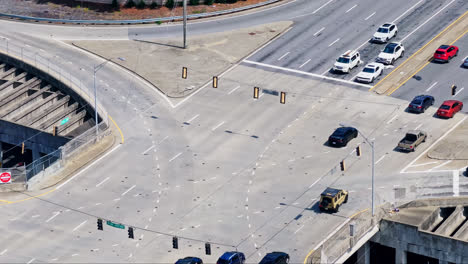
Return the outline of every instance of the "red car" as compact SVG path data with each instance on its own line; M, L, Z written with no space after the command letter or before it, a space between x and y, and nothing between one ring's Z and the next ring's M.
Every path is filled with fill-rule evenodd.
M449 45L442 45L435 51L434 56L434 61L443 62L449 63L449 60L458 55L459 48L457 46Z
M463 104L461 101L453 100L446 100L448 101L444 101L437 111L437 116L441 117L452 118L457 112L462 110L463 108Z

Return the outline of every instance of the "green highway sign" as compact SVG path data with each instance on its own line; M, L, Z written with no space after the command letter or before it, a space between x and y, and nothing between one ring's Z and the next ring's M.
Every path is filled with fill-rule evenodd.
M69 117L64 118L61 122L60 125L64 125L65 124L69 121Z
M109 220L106 221L107 225L117 228L124 229L125 229L125 226L122 224L115 223Z

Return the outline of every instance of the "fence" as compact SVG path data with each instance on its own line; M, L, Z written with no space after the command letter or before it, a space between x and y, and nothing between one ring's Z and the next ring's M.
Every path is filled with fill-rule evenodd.
M1 59L27 72L31 72L59 88L59 89L72 96L90 113L94 113L94 91L90 87L86 87L80 79L76 78L72 72L79 72L85 70L79 67L73 71L68 72L62 69L74 67L66 64L63 60L42 56L33 47L25 45L19 45L6 38L0 39L0 51ZM24 175L13 178L13 182L21 182L25 183L38 173L47 169L55 171L63 167L64 162L69 159L79 150L88 145L96 142L103 137L109 134L108 127L108 115L98 100L96 104L101 121L98 126L98 135L96 135L96 128L92 127L57 150L36 160L33 163L25 165L23 174L19 173L18 175ZM94 68L91 68L88 76L93 76Z

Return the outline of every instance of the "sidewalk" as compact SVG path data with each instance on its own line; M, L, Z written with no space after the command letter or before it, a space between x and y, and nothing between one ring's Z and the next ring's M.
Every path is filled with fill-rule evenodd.
M216 33L199 36L189 37L187 41L187 49L182 48L182 36L178 39L157 39L146 41L76 41L70 42L76 46L96 54L104 58L125 58L125 62L119 59L112 59L112 61L139 75L151 83L168 97L177 98L187 96L211 80L213 76L217 76L272 39L279 35L291 26L293 22L288 21L268 24L226 32ZM188 68L188 79L181 79L183 66Z

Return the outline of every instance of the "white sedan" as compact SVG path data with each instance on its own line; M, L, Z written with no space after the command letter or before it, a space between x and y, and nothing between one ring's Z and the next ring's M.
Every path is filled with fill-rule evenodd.
M379 76L383 73L383 71L384 65L380 63L371 63L366 65L362 71L356 77L356 81L366 83L371 83Z

